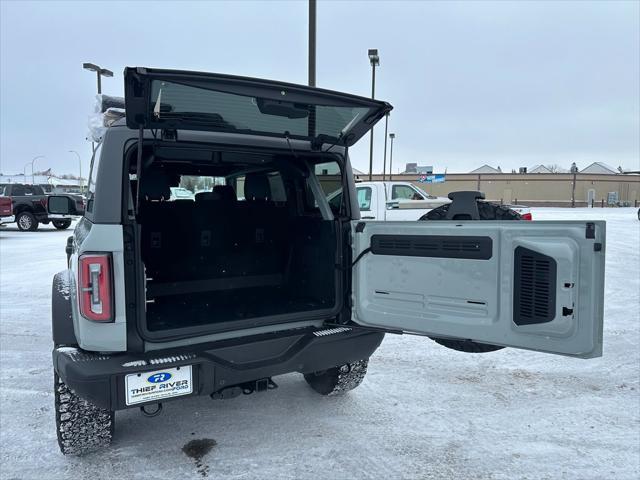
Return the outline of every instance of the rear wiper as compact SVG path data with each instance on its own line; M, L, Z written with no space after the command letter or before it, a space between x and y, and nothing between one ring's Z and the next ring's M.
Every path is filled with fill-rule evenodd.
M327 150L325 150L325 153L329 151L336 145L341 142L344 136L342 132L337 138L335 137L324 134L316 135L311 141L311 148L316 151L321 149L323 144L327 144L331 142L331 144Z

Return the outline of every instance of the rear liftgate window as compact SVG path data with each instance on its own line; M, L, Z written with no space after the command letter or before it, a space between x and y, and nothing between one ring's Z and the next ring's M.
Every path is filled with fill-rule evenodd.
M178 127L181 120L187 120L191 123L200 122L204 125L214 125L217 129L241 133L259 133L279 136L287 134L293 138L308 138L310 131L317 135L324 135L335 141L342 137L354 124L373 113L372 108L305 104L288 102L285 95L281 101L200 88L163 81L153 80L151 98L156 119L165 122L168 129L173 121Z

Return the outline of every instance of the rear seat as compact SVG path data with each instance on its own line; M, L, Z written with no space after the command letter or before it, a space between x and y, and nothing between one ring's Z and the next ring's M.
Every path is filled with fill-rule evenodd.
M244 191L245 200L243 207L243 224L239 230L240 237L239 242L244 253L244 260L248 263L247 268L259 274L277 272L284 272L288 250L287 231L286 224L288 213L285 207L277 205L272 199L272 192L267 174L247 174L245 178Z
M147 286L150 296L201 292L220 289L273 286L282 284L290 252L290 242L287 233L288 212L284 205L279 205L271 200L271 191L268 176L259 174L248 174L245 179L245 201L239 202L232 186L215 186L211 192L202 192L197 194L194 201L182 201L164 202L170 193L166 177L156 173L143 178L142 236L144 245L148 245L144 259L148 274L156 280ZM228 284L220 282L226 278Z
M171 195L168 177L161 170L150 170L143 175L141 186L141 227L143 260L147 271L147 276L155 279L176 278L185 266L189 230L186 228L192 217L193 201L187 200L168 201Z
M232 197L226 192L222 192L216 187L212 192L203 192L196 194L193 224L191 228L194 233L193 253L197 256L195 278L208 278L224 276L230 274L225 258L233 245L233 230L230 224L235 216L235 194L231 188Z

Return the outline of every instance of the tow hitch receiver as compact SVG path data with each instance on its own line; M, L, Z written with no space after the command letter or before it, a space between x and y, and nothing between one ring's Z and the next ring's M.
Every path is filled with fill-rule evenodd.
M227 399L234 398L242 394L248 395L257 392L262 392L278 388L278 385L270 378L264 378L251 382L249 382L234 386L225 388L211 394L211 399Z

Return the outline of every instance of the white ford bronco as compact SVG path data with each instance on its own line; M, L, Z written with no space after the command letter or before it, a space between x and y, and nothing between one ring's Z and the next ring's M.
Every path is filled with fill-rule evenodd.
M458 350L476 352L512 347L582 358L599 357L602 352L605 223L596 221L519 221L508 209L483 202L478 192L459 192L435 221L371 221L362 219L347 150L393 107L384 102L306 86L226 75L127 67L123 117L107 128L92 163L86 211L67 243L68 266L53 279L52 318L57 436L63 454L81 454L111 443L116 410L139 407L148 416L160 411L163 403L202 394L221 399L275 388L274 376L298 371L318 394L333 395L351 390L363 380L369 359L387 333L421 335ZM65 201L52 195L56 213L65 215ZM171 189L184 188L194 193L193 198L173 195ZM339 202L327 198L341 188Z

